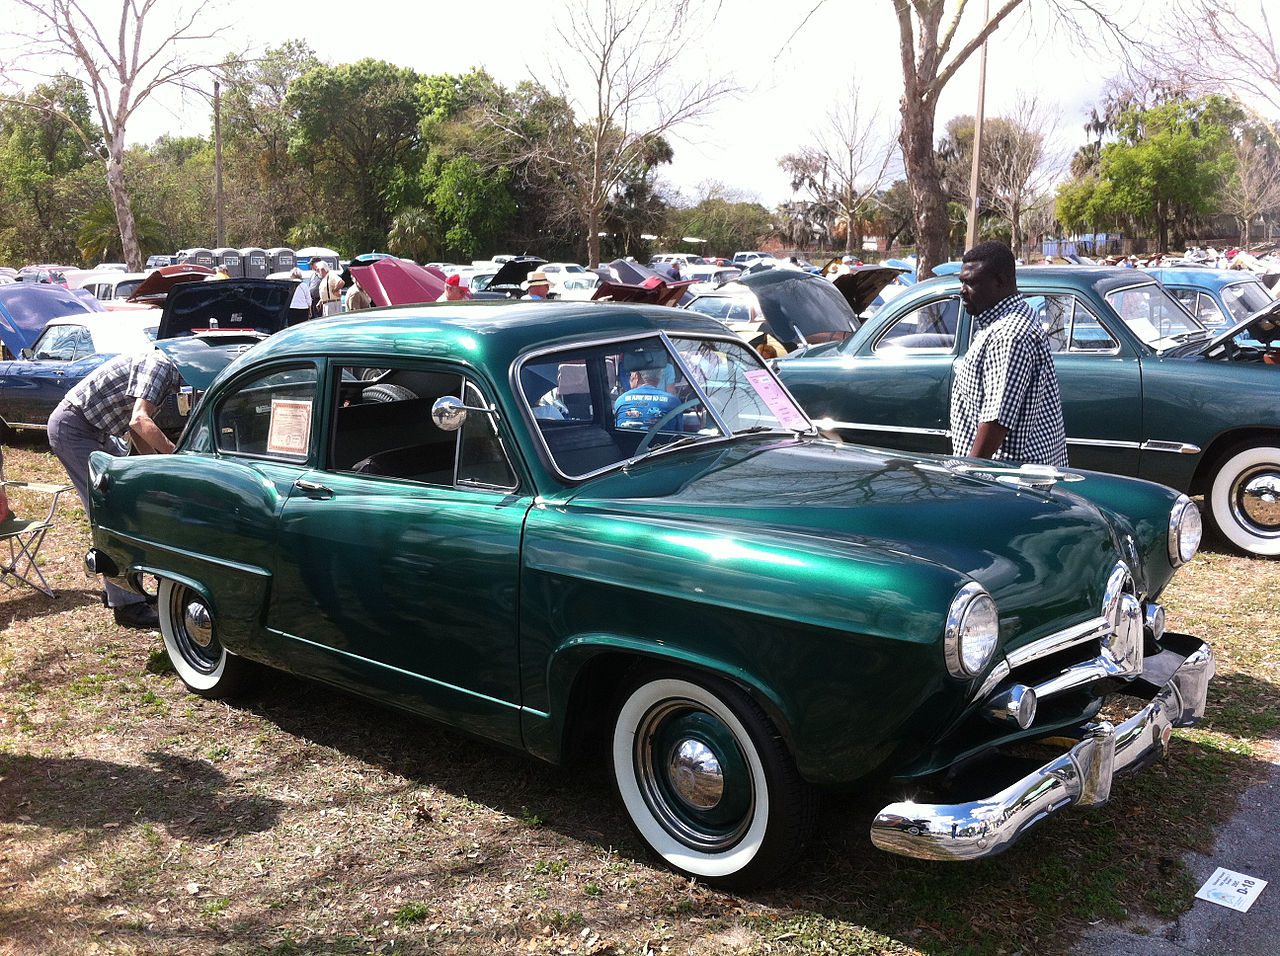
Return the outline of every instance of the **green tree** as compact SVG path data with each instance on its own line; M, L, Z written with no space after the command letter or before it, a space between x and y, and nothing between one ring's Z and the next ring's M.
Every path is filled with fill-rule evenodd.
M515 203L507 190L511 172L503 167L488 172L470 158L459 156L444 164L430 198L439 224L445 228L445 246L448 251L457 253L463 260L470 260L490 245L515 212Z
M1150 226L1157 234L1160 249L1168 249L1171 231L1188 229L1195 217L1214 211L1223 188L1233 170L1232 128L1244 119L1239 107L1221 96L1208 96L1190 100L1177 100L1148 108L1131 108L1119 114L1116 141L1103 146L1099 167L1100 188L1090 200L1094 212Z
M297 116L289 149L290 155L312 172L319 199L316 217L330 232L329 243L352 252L378 248L385 243L390 223L397 210L414 202L422 158L420 77L415 71L370 58L356 63L317 67L291 83L284 105Z
M289 154L289 144L295 122L294 112L285 103L291 84L322 65L306 41L289 41L254 58L232 57L223 63L222 130L224 153L224 186L227 232L241 244L258 243L270 246L282 240L297 221L321 210L307 173Z
M87 207L105 196L105 186L95 187L93 180L75 175L82 169L96 167L101 160L81 139L72 125L77 122L96 132L91 121L91 110L83 86L74 78L63 75L0 107L0 257L7 261L70 262L76 258L75 224ZM37 108L52 104L53 109Z

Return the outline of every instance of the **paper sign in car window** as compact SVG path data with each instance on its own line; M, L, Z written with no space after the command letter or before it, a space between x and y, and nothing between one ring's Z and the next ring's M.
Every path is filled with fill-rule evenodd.
M267 453L304 457L308 455L312 406L311 401L303 400L272 399L271 412L267 444Z
M784 428L803 431L810 427L809 422L769 372L763 369L745 370L745 375L754 390Z

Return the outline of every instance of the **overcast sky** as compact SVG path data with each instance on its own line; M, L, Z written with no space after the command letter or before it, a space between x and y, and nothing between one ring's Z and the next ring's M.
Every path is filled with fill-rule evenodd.
M673 139L676 160L661 175L686 195L695 195L699 184L710 179L771 206L790 197L790 188L776 161L810 141L813 130L823 126L832 103L856 85L865 115L877 109L884 138L896 121L902 86L897 29L890 0L827 0L792 38L811 5L807 0L796 3L735 0L718 7L718 15L685 45L680 68L687 76L727 75L745 90L741 97L723 102L700 127L683 128ZM506 85L549 74L549 62L563 53L556 26L573 28L567 4L559 0L536 3L490 0L476 4L438 3L433 0L370 0L364 4L326 0L280 4L255 0L226 0L216 6L218 21L230 26L226 42L259 51L291 39L306 40L322 59L333 64L372 56L425 73L459 73L481 66ZM990 44L987 89L987 116L1010 110L1019 97L1036 96L1051 115L1050 132L1059 151L1068 153L1083 142L1082 124L1107 79L1118 70L1113 60L1052 31L1045 0L1029 0L1028 9L1006 20ZM147 142L162 134L208 134L211 124L207 101L169 97L146 108L130 125L130 142ZM948 87L937 114L940 134L948 118L975 110L978 58L976 54ZM84 0L86 7L119 11L119 0ZM968 34L975 32L980 4L972 0Z

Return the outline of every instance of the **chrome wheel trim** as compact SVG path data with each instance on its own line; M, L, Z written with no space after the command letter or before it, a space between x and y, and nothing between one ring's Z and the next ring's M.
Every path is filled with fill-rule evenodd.
M690 681L671 678L654 680L637 687L620 708L614 728L611 750L615 781L621 800L641 838L671 866L695 876L709 878L726 877L745 869L756 857L764 843L772 808L763 763L747 730L731 709L711 691ZM739 747L751 793L750 813L743 819L733 842L722 838L714 842L718 849L696 848L676 837L663 817L656 815L647 779L643 784L636 757L640 726L646 723L646 715L672 701L693 702L699 710L721 723Z
M167 653L178 675L189 688L198 691L211 691L217 688L225 671L227 655L218 638L216 624L202 595L185 585L168 579L161 579L158 606L161 631ZM188 622L189 615L200 628L193 632ZM203 629L204 615L208 615L207 631Z
M1233 483L1229 500L1233 517L1242 526L1261 536L1268 537L1280 536L1280 464L1255 467L1242 472Z

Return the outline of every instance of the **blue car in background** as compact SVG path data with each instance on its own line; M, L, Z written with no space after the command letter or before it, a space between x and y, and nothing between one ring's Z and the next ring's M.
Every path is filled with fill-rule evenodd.
M1187 268L1176 267L1145 270L1159 280L1175 299L1181 302L1200 323L1213 330L1225 330L1276 302L1271 292L1255 274L1238 270Z
M45 430L50 415L69 389L113 355L149 350L156 337L161 311L152 309L131 313L86 312L50 319L31 346L22 348L18 359L0 363L0 433L16 428Z

